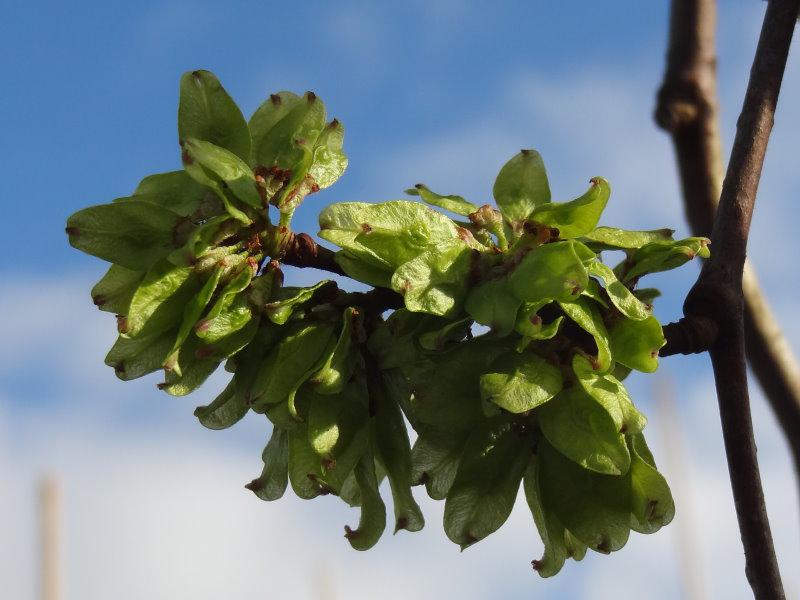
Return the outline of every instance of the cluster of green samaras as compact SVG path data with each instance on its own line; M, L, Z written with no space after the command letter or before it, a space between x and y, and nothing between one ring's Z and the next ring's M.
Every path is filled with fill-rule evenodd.
M247 487L267 501L281 497L289 483L301 499L331 493L362 510L357 529L345 528L351 546L365 550L376 543L386 527L386 510L378 486L387 477L393 498L396 529L419 530L425 522L410 488L423 484L431 498L445 500L444 530L463 549L497 530L507 520L521 484L546 550L533 565L543 577L557 573L567 558L581 559L587 548L606 553L622 548L631 530L651 533L670 521L675 510L669 489L641 435L646 422L620 382L632 369L653 372L664 337L650 305L657 291L635 288L642 275L673 268L708 252L706 238L672 240L670 230L630 231L596 226L611 193L607 181L594 177L586 194L566 204L553 202L540 154L525 149L502 167L493 189L497 207L475 205L458 196L440 196L421 184L407 192L422 200L333 204L320 213L320 237L338 246L335 261L351 279L397 292L405 305L386 317L367 294L346 293L329 280L310 287L284 287L279 263L288 245L291 214L306 195L331 184L344 172L343 129L336 120L326 124L323 103L313 95L273 94L247 121L213 75L202 71L185 74L180 85L179 128L184 171L147 176L130 197L79 211L68 220L70 244L114 264L91 292L98 307L118 315L119 337L105 360L125 381L164 368L163 390L178 396L194 391L222 362L232 380L213 402L195 410L202 425L215 429L231 426L249 411L264 414L274 426L263 456L264 472ZM600 261L602 250L624 250L626 259L612 269ZM405 419L418 435L412 448ZM273 225L268 213L276 208L281 220Z

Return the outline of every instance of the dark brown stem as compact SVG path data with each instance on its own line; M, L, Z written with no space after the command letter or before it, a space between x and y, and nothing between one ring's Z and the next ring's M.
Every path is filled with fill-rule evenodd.
M316 243L311 236L305 233L296 234L288 231L280 262L285 264L303 268L314 268L340 275L346 275L335 259L335 253L329 249Z
M702 317L683 317L680 321L664 325L663 330L667 343L658 353L663 357L678 354L693 354L708 351L718 336L719 327L715 320Z
M671 134L681 180L685 210L693 235L710 237L719 198L724 171L719 130L715 48L716 0L673 0L667 68L659 94L655 116L657 123ZM800 368L792 350L769 306L751 266L745 262L743 283L745 348L748 361L780 425L789 444L800 484ZM666 357L672 348L669 343L660 353Z
M768 4L744 102L737 126L737 131L711 235L713 252L685 301L684 310L687 317L712 319L718 323L719 333L710 350L714 372L730 477L746 561L746 575L757 598L785 598L776 558L762 490L751 421L746 373L742 281L748 235L759 181L796 19L800 6L800 0L771 0ZM701 9L710 10L711 2L680 0L673 12L673 23L689 5L695 5L697 15Z

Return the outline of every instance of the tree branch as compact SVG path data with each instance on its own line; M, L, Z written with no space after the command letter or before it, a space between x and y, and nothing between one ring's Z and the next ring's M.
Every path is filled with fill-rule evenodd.
M714 0L673 0L672 7L667 68L662 86L659 92L655 118L658 124L671 134L681 179L685 210L693 235L710 236L721 190L724 171L719 130L715 50L716 4ZM749 363L780 425L789 445L800 484L800 370L796 359L758 284L754 270L745 262L743 283L745 348ZM681 347L672 352L668 334L668 343L660 354L665 357L671 353L688 353ZM703 351L701 347L687 352Z
M724 440L736 510L746 558L746 574L756 598L785 598L776 559L761 485L750 413L745 360L742 279L749 231L756 194L786 62L800 5L800 0L771 0L767 8L746 94L711 236L714 250L685 301L684 312L689 317L715 320L719 326L719 334L710 349L716 384ZM672 15L673 36L679 19L688 19L699 31L689 31L689 47L707 38L709 24L696 21L701 16L713 24L715 6L708 0L675 0ZM707 51L699 61L709 60ZM681 51L675 50L670 56L670 60Z
M718 337L719 327L715 320L703 317L683 317L680 321L664 325L663 330L666 341L665 346L660 349L659 355L663 357L678 354L693 354L708 351Z
M340 275L346 274L335 260L335 253L329 249L316 243L311 236L305 233L296 234L292 232L287 232L280 259L284 264L304 268L314 268Z

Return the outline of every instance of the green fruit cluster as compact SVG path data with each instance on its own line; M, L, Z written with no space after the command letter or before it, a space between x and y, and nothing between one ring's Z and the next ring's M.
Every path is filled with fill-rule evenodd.
M650 305L658 291L635 288L643 275L676 267L696 256L708 257L707 238L672 239L671 230L631 231L597 226L611 193L608 182L596 176L585 194L567 203L553 202L541 156L525 149L502 167L492 191L497 205L476 205L459 196L438 194L421 184L407 191L421 200L334 204L321 211L319 237L337 246L336 263L352 279L396 293L401 307L388 315L365 294L344 293L330 280L308 287L285 287L279 264L287 251L292 214L307 195L334 183L346 168L342 126L335 120L326 125L324 104L314 95L274 94L247 121L214 76L199 70L182 77L178 118L184 170L145 177L132 196L79 211L69 219L67 229L72 246L113 264L91 293L97 306L118 315L119 337L105 360L124 381L164 369L162 389L176 396L194 391L222 362L233 377L212 403L195 411L202 424L215 430L230 426L252 410L273 423L262 474L247 486L263 500L280 499L289 484L301 499L332 493L362 511L357 528L345 527L350 545L363 550L375 545L386 527L386 508L378 487L385 476L393 498L395 530L419 531L425 522L410 488L423 484L430 498L445 500L444 531L464 549L498 529L508 518L521 485L546 551L533 565L543 577L558 573L567 558L581 559L588 548L605 554L623 547L631 530L651 534L674 517L673 500L642 435L645 422L621 382L632 369L652 373L665 338ZM623 250L626 258L612 269L600 260L603 250ZM406 420L417 434L412 448Z

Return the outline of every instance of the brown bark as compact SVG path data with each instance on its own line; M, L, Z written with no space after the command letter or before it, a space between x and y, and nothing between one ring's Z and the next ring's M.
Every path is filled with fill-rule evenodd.
M713 252L683 305L687 318L716 320L719 331L709 350L714 370L724 440L736 510L746 558L746 573L756 598L783 598L784 594L776 559L761 485L749 406L745 358L743 276L747 242L757 190L789 49L800 4L800 0L771 0L768 5L746 93L711 235ZM713 76L713 45L709 53L709 35L712 43L716 6L709 0L675 0L673 5L671 39L667 77L677 72L686 80L688 76L673 65L684 50L678 48L682 26L688 39L685 47L696 55L686 63L692 66L703 65L707 75L710 67ZM710 166L714 161L712 143L698 138L699 147L693 149ZM698 126L690 119L687 124L678 122L677 130ZM684 181L684 189L693 188L697 182ZM708 77L700 83L708 88ZM676 151L681 152L681 145L676 142ZM663 117L664 111L657 111L657 117ZM667 95L662 88L660 99Z
M714 0L673 0L667 66L663 84L659 92L655 116L657 123L671 134L679 170L686 213L693 235L710 237L721 189L724 170L721 151L718 111L715 37L716 21L716 4ZM743 283L745 348L748 361L774 413L790 447L796 471L800 477L800 370L796 359L759 285L754 270L745 262ZM706 347L667 344L661 354L699 352L710 346L710 340L698 332L694 337L700 342L709 343ZM719 248L712 246L712 252L720 252Z

